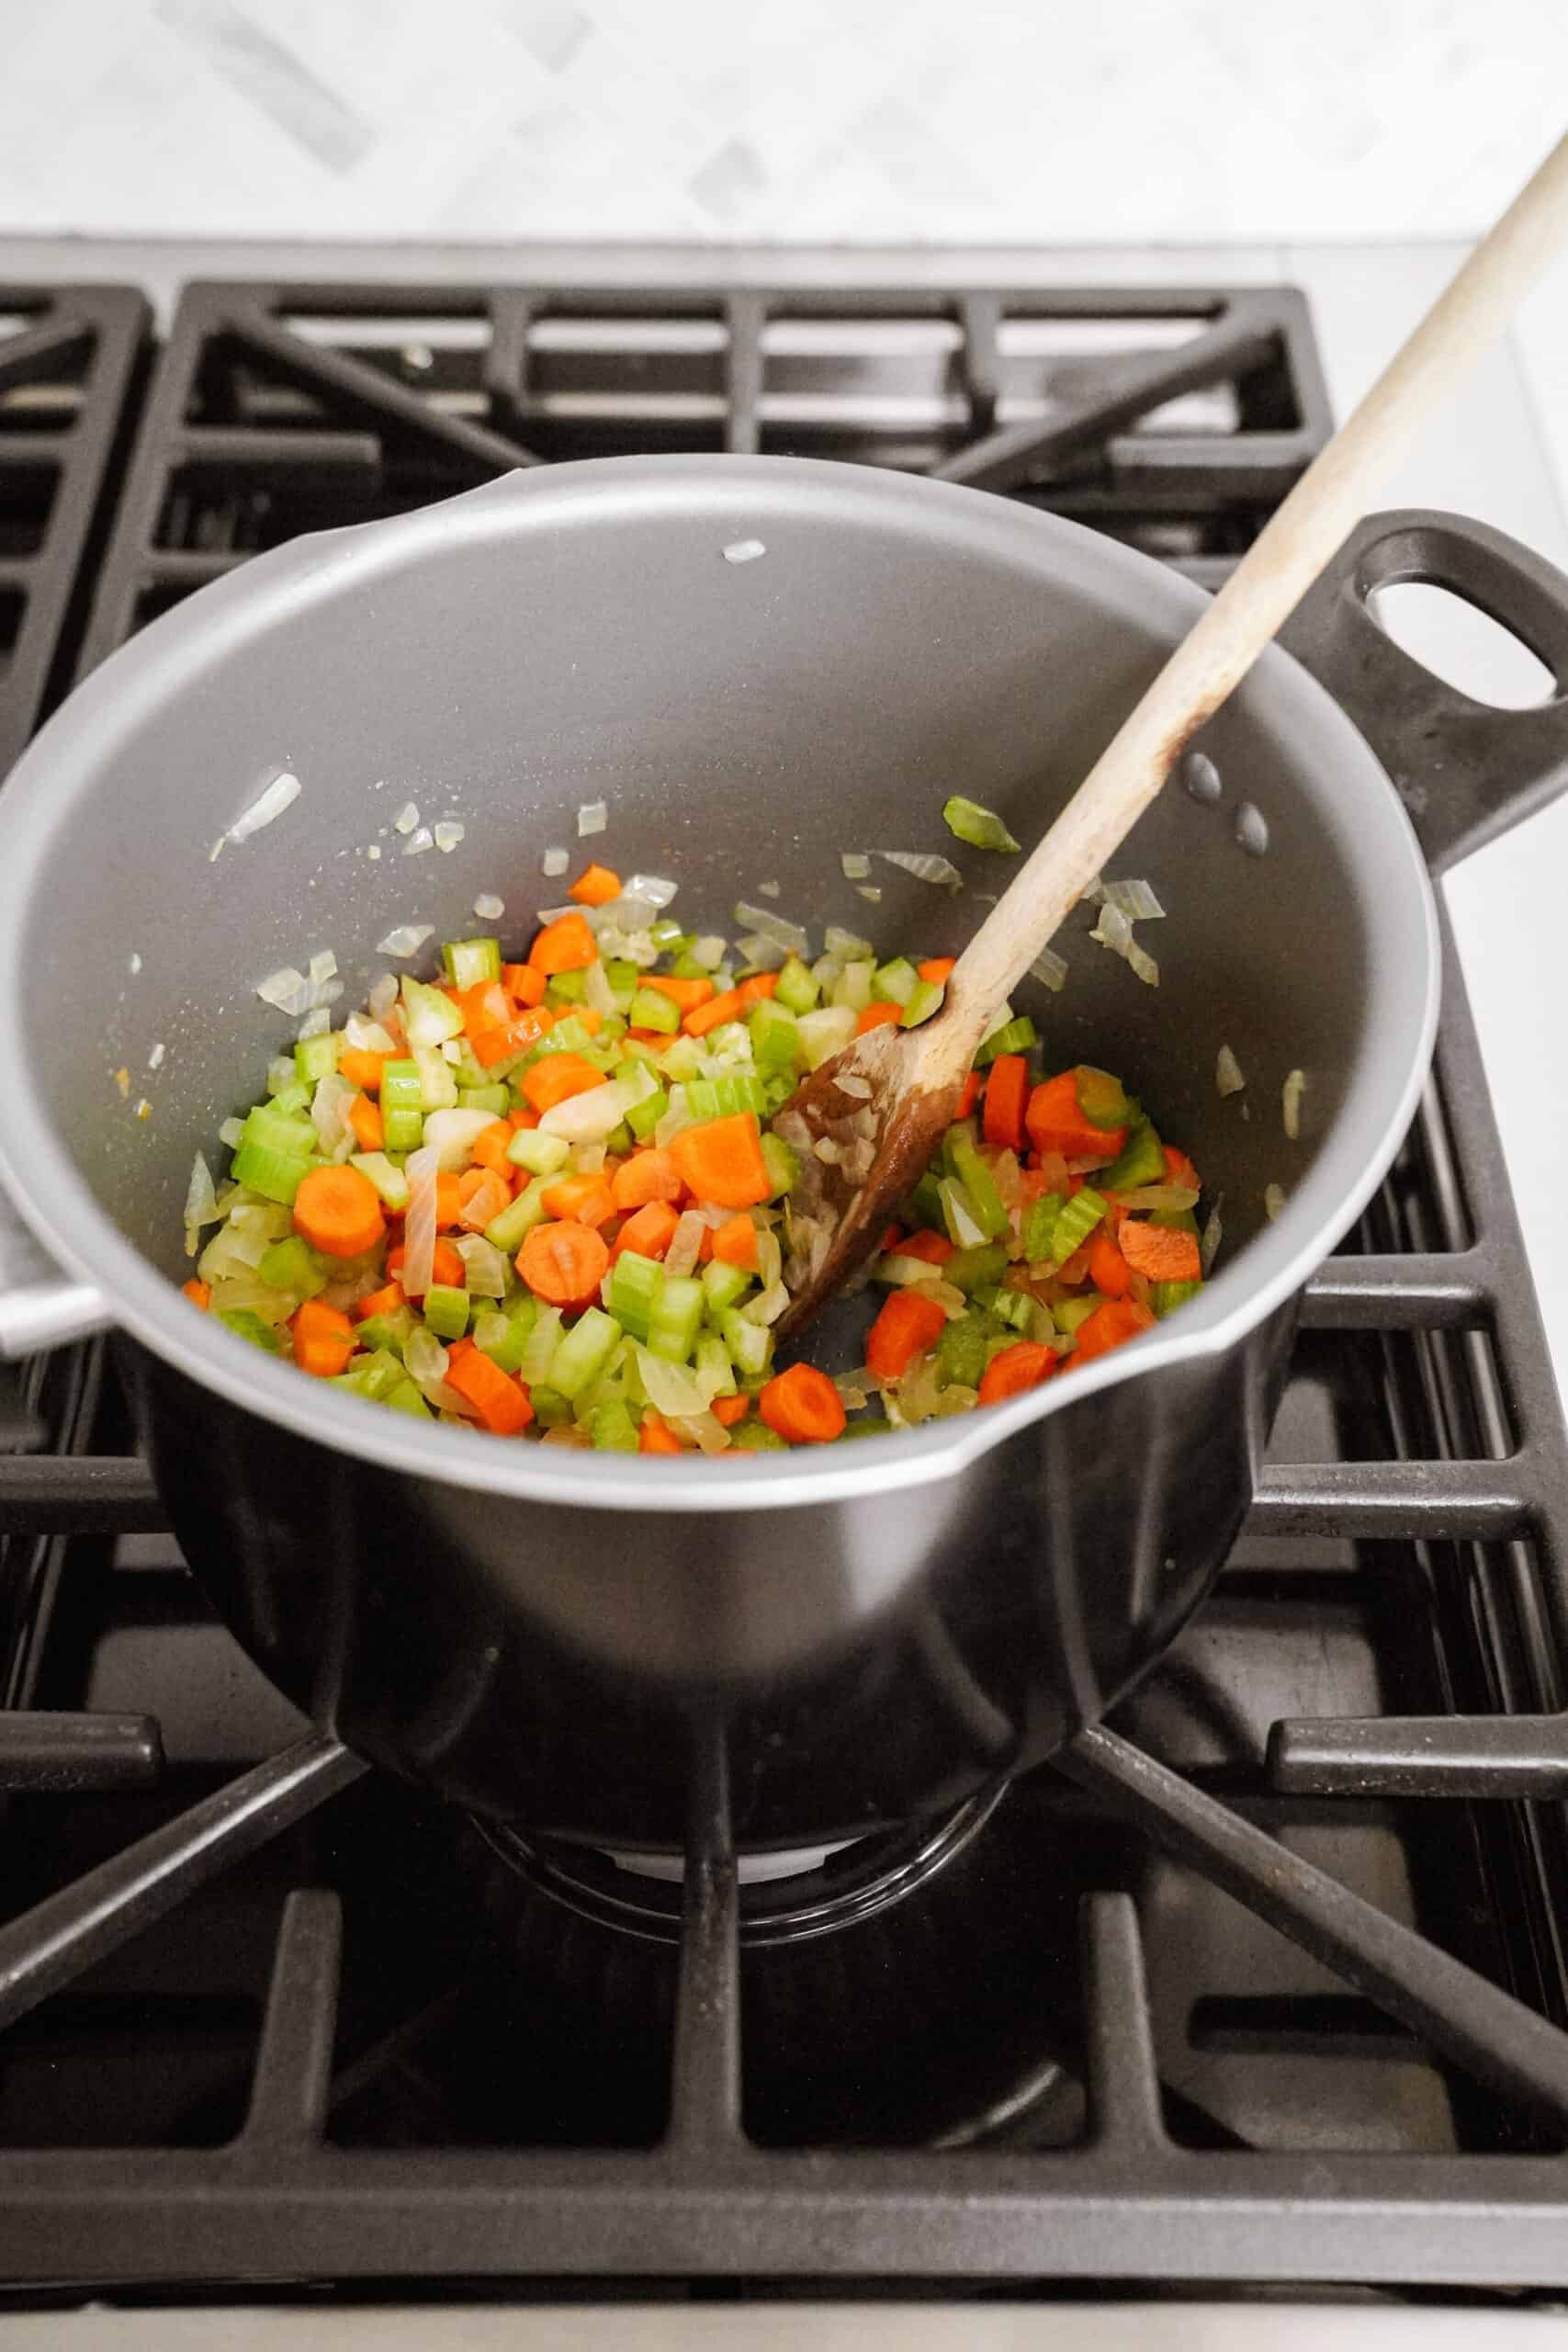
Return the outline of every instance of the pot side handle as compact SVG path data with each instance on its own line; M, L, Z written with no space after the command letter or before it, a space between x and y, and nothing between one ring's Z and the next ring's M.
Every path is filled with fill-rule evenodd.
M0 1190L0 1362L22 1358L75 1340L107 1328L112 1317L97 1290L62 1272L41 1250L4 1192Z
M1397 789L1433 871L1441 871L1543 806L1568 786L1568 580L1551 563L1498 529L1464 516L1413 508L1373 514L1359 524L1281 632L1281 643L1335 696L1375 752ZM1551 698L1530 708L1505 709L1480 703L1438 677L1390 639L1374 616L1369 600L1381 589L1406 582L1439 586L1475 606L1520 639L1553 676Z

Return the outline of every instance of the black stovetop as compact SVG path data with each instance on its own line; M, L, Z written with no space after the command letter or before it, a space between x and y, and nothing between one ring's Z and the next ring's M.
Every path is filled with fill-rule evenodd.
M788 1881L738 1887L728 1850L721 1752L705 1759L684 1892L517 1840L503 1852L452 1811L356 1766L269 1690L207 1607L162 1525L106 1351L90 1345L0 1378L0 2287L17 2296L268 2280L416 2283L446 2296L592 2278L757 2290L1048 2291L1068 2280L1562 2284L1568 2272L1568 1846L1565 1842L1568 1447L1452 952L1436 1080L1389 1185L1313 1288L1262 1493L1213 1599L1115 1724L1007 1792ZM521 463L648 447L786 450L931 469L1073 515L1217 582L1328 431L1306 311L1289 290L695 288L645 281L617 288L196 285L158 346L139 298L117 288L0 289L0 769L80 672L191 588L297 531L407 508Z

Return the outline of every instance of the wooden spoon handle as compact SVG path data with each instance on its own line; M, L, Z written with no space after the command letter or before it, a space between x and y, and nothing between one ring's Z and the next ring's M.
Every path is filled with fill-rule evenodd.
M1568 141L1565 137L1474 251L1345 424L1292 491L1184 641L1177 648L959 958L948 987L953 1027L980 1033L1161 787L1190 736L1228 696L1361 517L1378 483L1506 322L1517 304L1568 236Z

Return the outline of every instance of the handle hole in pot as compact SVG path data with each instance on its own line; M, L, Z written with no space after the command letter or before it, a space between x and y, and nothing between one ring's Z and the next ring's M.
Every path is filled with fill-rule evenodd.
M1477 702L1499 709L1529 709L1551 700L1557 691L1552 673L1517 635L1464 597L1443 586L1404 580L1376 589L1367 602L1385 634L1432 673Z

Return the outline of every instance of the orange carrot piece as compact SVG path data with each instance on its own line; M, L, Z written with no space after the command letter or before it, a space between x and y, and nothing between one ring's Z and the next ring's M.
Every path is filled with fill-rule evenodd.
M943 985L953 969L956 959L952 957L937 957L922 960L918 967L919 977L923 980L933 985Z
M536 1417L526 1387L515 1377L508 1375L468 1339L463 1338L449 1345L446 1378L451 1385L473 1406L483 1426L493 1434L516 1435L530 1425Z
M981 1405L993 1404L1020 1394L1040 1383L1055 1368L1057 1358L1050 1347L1025 1340L1001 1350L992 1360L982 1376L978 1395Z
M668 1250L679 1221L678 1212L669 1202L658 1198L647 1203L627 1218L615 1238L611 1256L617 1257L626 1249L649 1259L662 1259Z
M347 1316L316 1299L303 1302L290 1321L296 1364L318 1377L331 1377L342 1373L356 1345L353 1328Z
M679 1202L685 1189L680 1169L670 1152L651 1146L632 1155L615 1171L611 1184L615 1208L622 1210L637 1209L650 1202Z
M644 1412L639 1427L638 1450L641 1454L678 1455L689 1451L652 1408Z
M1107 1298L1118 1299L1126 1296L1131 1287L1132 1269L1116 1242L1102 1225L1097 1231L1089 1250L1088 1274L1092 1286Z
M570 888L567 895L581 906L597 907L606 904L621 895L623 886L619 875L595 862L591 864Z
M366 1094L378 1094L387 1056L363 1049L346 1048L339 1053L338 1073Z
M439 1238L435 1241L433 1261L432 1280L434 1284L461 1289L467 1285L467 1271L463 1258L453 1244ZM406 1260L406 1250L400 1245L389 1251L386 1263L388 1275L400 1277Z
M750 1216L741 1211L713 1232L712 1253L714 1259L747 1272L756 1272L759 1263L757 1229Z
M1163 1148L1167 1183L1197 1190L1201 1188L1195 1166L1188 1156L1173 1146L1166 1145Z
M1075 1363L1090 1361L1153 1327L1156 1318L1151 1309L1130 1297L1119 1300L1107 1300L1079 1325L1073 1357Z
M855 1035L862 1035L881 1025L898 1025L902 1019L902 1009L896 1003L878 1001L865 1006L857 1015Z
M436 1224L438 1231L455 1227L459 1221L463 1204L463 1193L459 1175L449 1171L439 1171L436 1178Z
M543 927L534 941L527 960L531 967L547 978L576 969L583 969L599 959L597 944L584 916L573 911Z
M513 1107L507 1114L507 1124L513 1132L536 1129L539 1125L539 1114L529 1106Z
M209 1309L210 1302L210 1283L194 1277L181 1286L183 1295L200 1309Z
M601 1173L564 1175L545 1189L540 1196L547 1216L594 1228L608 1223L616 1212L611 1190Z
M385 1224L380 1201L373 1183L359 1170L346 1164L312 1168L301 1181L293 1204L293 1225L310 1246L328 1255L344 1258L358 1256L376 1247L384 1237Z
M744 1419L750 1408L750 1397L743 1392L728 1396L716 1396L712 1399L709 1408L722 1426L728 1428L736 1425Z
M514 1009L512 1000L498 981L484 981L463 989L453 989L452 996L463 1015L464 1031L470 1039L488 1029L506 1025L513 1018Z
M904 1238L902 1229L895 1221L886 1227L877 1245L879 1254L897 1253Z
M502 967L501 984L510 997L525 1007L536 1007L542 1001L547 984L544 974L528 964L509 962Z
M748 1207L767 1201L773 1186L761 1148L758 1119L749 1111L691 1126L675 1135L669 1147L685 1183L696 1200L729 1208Z
M682 978L647 973L641 977L640 985L664 996L684 1014L710 1001L716 993L711 978L702 977Z
M521 1012L506 1023L481 1028L468 1038L469 1046L477 1060L486 1069L529 1050L554 1026L554 1015L543 1006Z
M701 1036L716 1027L740 1019L747 1010L746 1002L738 988L715 996L685 1013L682 1025L687 1035Z
M523 1091L530 1105L541 1114L562 1102L608 1082L604 1073L581 1055L569 1052L549 1054L529 1067L522 1078Z
M348 1119L360 1151L365 1153L378 1152L384 1148L383 1120L378 1106L365 1094L360 1092L349 1104Z
M960 1119L968 1119L980 1097L984 1082L981 1073L972 1069L965 1075L955 1116Z
M511 1182L513 1165L507 1156L513 1131L506 1118L498 1118L491 1126L480 1131L472 1146L475 1163Z
M479 1180L465 1198L459 1219L462 1228L468 1233L481 1233L508 1205L512 1198L512 1186L509 1179L488 1170L476 1169L468 1172Z
M1194 1281L1201 1278L1201 1269L1198 1238L1181 1230L1129 1218L1122 1226L1119 1237L1122 1252L1131 1269L1152 1281Z
M566 1220L537 1225L527 1237L516 1258L516 1271L531 1291L548 1304L570 1310L587 1306L597 1302L600 1283L610 1261L609 1249L598 1230L573 1221Z
M779 976L777 972L760 972L752 975L740 982L736 992L740 996L743 1003L749 1006L773 996L777 988Z
M394 1280L358 1300L352 1308L353 1319L362 1321L371 1317L392 1313L405 1303L405 1295L400 1283Z
M1075 1072L1069 1069L1035 1087L1029 1098L1024 1117L1033 1148L1041 1152L1056 1151L1071 1160L1098 1157L1110 1160L1119 1154L1128 1135L1125 1126L1104 1130L1094 1127L1083 1115L1078 1104Z
M1024 1055L998 1055L988 1073L983 1113L983 1135L987 1143L1017 1152L1025 1146L1024 1118L1029 1091L1029 1064Z
M844 1406L830 1378L816 1368L798 1361L766 1383L760 1395L759 1408L764 1423L791 1443L828 1442L842 1434L847 1418Z
M891 1381L901 1378L914 1357L933 1347L945 1326L946 1317L941 1305L905 1288L891 1291L871 1329L866 1342L866 1364L879 1378Z
M946 1235L929 1229L921 1229L899 1240L895 1254L921 1260L936 1267L941 1266L953 1252L953 1245Z

